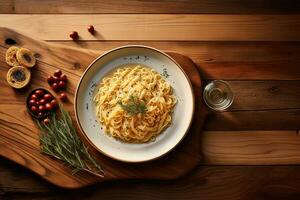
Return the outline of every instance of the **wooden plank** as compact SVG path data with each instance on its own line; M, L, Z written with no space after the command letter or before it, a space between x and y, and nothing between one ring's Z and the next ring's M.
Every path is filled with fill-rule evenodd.
M225 132L219 131L213 132L204 132L202 139L202 147L205 164L212 165L273 165L279 164L281 165L288 164L300 164L300 137L297 131L236 131L238 132L230 131Z
M8 192L20 192L37 193L46 192L50 190L51 188L54 189L54 187L50 184L42 179L38 176L22 166L17 164L2 157L0 157L0 200L1 198L1 194Z
M119 46L137 44L151 46L166 51L174 51L185 55L191 58L199 67L202 76L206 79L242 80L300 80L300 43L296 42L183 42L176 42L174 41L170 42L160 41L162 42L144 41L81 41L77 42L69 41L63 41L55 42L56 41L50 43L96 50L100 53L115 48Z
M211 40L222 41L226 40L235 41L300 41L300 15L218 15L188 14L94 14L80 15L72 14L68 15L50 14L37 14L31 15L21 14L17 15L9 14L0 14L0 26L11 28L45 40L70 40L69 35L71 31L75 30L79 32L80 40L158 40L201 41L213 41ZM87 31L88 24L93 24L98 32L94 36Z
M65 45L94 50L94 54L97 56L108 50L124 45L137 44L151 46L166 51L174 51L186 55L192 59L198 66L202 76L206 79L243 80L300 80L300 43L282 42L160 42L138 41L109 41L104 42L96 41L82 41L80 42L66 41L50 43L54 44ZM5 45L5 39L11 37L18 41L18 45L27 45L30 40L25 37L17 38L16 34L6 33L4 38L0 36L0 44L8 48L8 45ZM73 69L76 64L68 62L64 59L60 59L60 64ZM89 59L80 61L81 66L87 66L94 57L91 56ZM40 57L45 63L57 58L49 56ZM40 52L42 49L36 49L36 52ZM33 48L29 46L27 48Z
M25 0L1 0L0 13L216 13L220 14L227 13L233 14L248 13L255 14L260 13L264 14L269 13L299 13L300 9L299 1L293 0L288 1L284 0L271 1L273 0L242 0L238 1L232 0L167 0L163 1L149 0L121 0L117 1L99 0L92 0L88 1L80 0L75 1L67 0L47 0L43 1L31 0L23 1Z
M231 111L252 110L250 111L257 110L280 109L295 109L300 108L300 81L227 81L230 85L235 96L234 101L232 105L229 110Z
M204 130L218 131L241 130L300 130L300 109L288 109L286 110L277 110L255 111L248 111L226 112L219 112L211 113L208 117L205 123Z
M52 44L56 44L82 48L93 50L101 52L107 51L120 46L129 45L144 45L153 47L165 51L174 51L188 56L193 59L195 63L203 64L206 63L226 63L230 62L235 63L268 63L272 64L277 63L283 64L284 63L300 63L300 42L254 42L222 41L215 42L213 41L140 41L76 41L78 42L70 41L48 41ZM5 40L5 38L0 38L0 40ZM19 41L22 42L26 41Z
M286 42L174 42L129 41L82 41L78 42L68 41L51 42L55 46L60 45L84 48L90 50L90 54L94 55L85 60L81 59L80 62L68 62L63 58L57 58L61 55L58 54L53 57L51 55L39 57L42 61L50 63L54 60L58 61L60 65L63 65L71 69L82 67L86 67L96 56L101 54L108 50L124 45L136 44L152 46L165 51L171 51L186 55L192 59L198 66L203 78L208 79L241 80L300 80L300 42ZM4 43L7 38L12 38L17 41L17 45L25 46L32 49L32 45L28 46L28 43L39 42L28 37L16 33L8 29L2 29L3 33L0 36L0 46L10 47ZM36 52L43 54L43 48L33 49Z
M50 200L59 199L84 199L88 197L90 199L108 199L112 200L123 199L128 199L139 200L142 196L145 200L168 199L188 199L186 200L199 199L213 200L218 199L228 200L237 199L249 200L258 199L270 199L274 200L289 199L297 199L300 194L299 183L300 185L300 176L299 174L300 166L200 166L187 176L185 178L171 181L136 180L132 181L116 181L99 184L94 186L78 190L63 190L53 187L26 170L10 162L0 159L0 169L1 176L0 183L0 199L18 199L25 200L29 199L33 200L38 199Z

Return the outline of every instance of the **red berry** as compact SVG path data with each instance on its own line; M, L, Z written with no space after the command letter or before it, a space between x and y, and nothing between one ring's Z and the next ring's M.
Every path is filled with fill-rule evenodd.
M46 101L45 99L41 99L39 102L39 105L43 105L47 102Z
M36 94L32 94L30 98L30 99L37 100L38 98Z
M78 32L74 31L70 34L70 36L73 40L77 40L78 38Z
M49 85L52 85L55 81L54 77L50 75L49 75L47 79Z
M35 91L35 94L39 97L43 96L45 92L42 90L39 89Z
M49 125L50 121L50 119L49 118L45 118L43 121L45 125Z
M58 83L60 81L59 77L55 77L57 76L53 77L54 81L53 85L55 83Z
M51 87L53 91L58 92L59 90L58 84L57 83L53 83Z
M67 100L67 96L66 93L61 93L60 96L61 101L65 102Z
M51 102L51 104L52 108L56 108L57 106L57 102L54 98Z
M94 25L89 25L91 26L88 26L88 31L92 34L96 33L95 32L95 30L93 26Z
M38 115L40 117L41 117L45 114L43 112L39 112Z
M44 97L44 99L48 102L50 102L52 99L52 95L48 93L49 94L45 94Z
M42 112L45 111L45 106L41 105L40 104L38 108L40 112L41 110Z
M46 103L45 108L47 109L45 110L51 111L52 110L52 106L51 103Z
M63 81L61 81L58 83L58 87L63 90L64 89L66 88L66 83Z
M62 71L58 69L58 71L57 69L54 73L54 76L59 78L62 74Z
M31 106L36 106L36 100L32 99L30 100L29 100L28 104Z
M35 106L31 106L31 108L30 108L33 113L37 113L38 112L38 108Z
M60 81L62 81L66 82L67 80L67 76L65 75L61 75L60 77Z

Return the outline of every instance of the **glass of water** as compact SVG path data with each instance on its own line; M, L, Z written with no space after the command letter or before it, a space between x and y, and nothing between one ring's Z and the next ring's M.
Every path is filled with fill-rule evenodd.
M230 86L227 81L218 80L217 80L210 82L204 89L203 93L203 97L205 102L208 107L216 111L223 111L230 107L232 105L234 98L234 96Z

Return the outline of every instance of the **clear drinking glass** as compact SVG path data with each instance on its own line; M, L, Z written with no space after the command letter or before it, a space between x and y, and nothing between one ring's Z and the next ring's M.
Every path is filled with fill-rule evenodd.
M234 97L233 93L229 84L225 81L220 80L216 80L211 82L204 88L203 95L204 100L208 107L209 107L214 110L219 111L223 111L230 107L232 105Z

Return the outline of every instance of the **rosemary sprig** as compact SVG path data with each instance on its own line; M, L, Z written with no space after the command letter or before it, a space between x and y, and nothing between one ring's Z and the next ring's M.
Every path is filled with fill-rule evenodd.
M135 115L139 113L145 113L147 109L145 104L142 102L138 101L136 97L132 96L131 95L128 103L129 104L124 105L120 100L118 103L122 108L123 109L131 115Z
M95 175L102 177L105 175L102 169L96 162L89 153L88 149L80 139L76 132L76 130L73 125L69 113L60 106L60 116L58 117L56 113L52 113L50 124L46 125L38 121L36 121L38 125L42 132L40 137L41 151L44 153L54 157L67 163L71 167L74 174L80 171L86 171Z

